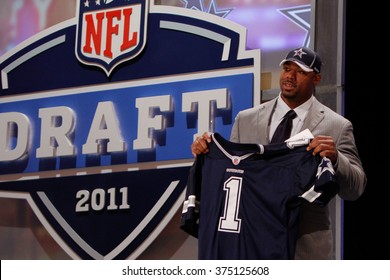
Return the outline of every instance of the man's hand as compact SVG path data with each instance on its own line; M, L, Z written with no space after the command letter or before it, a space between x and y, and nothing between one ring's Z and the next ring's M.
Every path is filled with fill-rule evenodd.
M331 136L327 136L319 135L314 138L310 143L307 148L308 152L312 150L313 155L319 154L322 157L326 157L330 159L333 165L337 163L338 153L333 139Z
M202 137L197 137L195 141L192 143L191 147L191 151L194 157L195 157L199 154L203 153L207 153L209 151L208 147L208 143L209 143L212 141L210 135L206 132L204 133L203 133Z

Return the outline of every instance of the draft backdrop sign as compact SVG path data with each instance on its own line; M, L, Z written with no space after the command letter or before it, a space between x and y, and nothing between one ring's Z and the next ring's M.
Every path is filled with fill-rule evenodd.
M76 17L41 32L0 57L1 80L0 101L0 197L26 200L47 230L69 256L75 259L135 259L145 250L182 205L188 172L193 160L189 147L195 137L206 131L217 132L228 138L235 116L240 110L248 108L259 102L260 90L260 51L245 49L246 29L226 19L199 11L151 4L147 1L128 0L90 1L79 1Z

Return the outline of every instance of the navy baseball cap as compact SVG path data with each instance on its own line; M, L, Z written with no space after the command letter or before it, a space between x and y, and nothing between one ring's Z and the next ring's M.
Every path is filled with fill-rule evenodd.
M282 66L285 62L290 61L295 63L306 72L311 72L320 73L321 69L322 62L320 57L317 53L310 49L305 47L301 47L290 51L287 55L286 58L281 61L280 66Z

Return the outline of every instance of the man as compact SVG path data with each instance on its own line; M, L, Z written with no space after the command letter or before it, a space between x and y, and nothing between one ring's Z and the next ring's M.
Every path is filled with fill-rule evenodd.
M322 64L320 56L309 48L302 47L293 50L288 53L285 59L281 61L280 86L280 93L278 97L252 108L239 112L235 119L230 138L231 142L269 144L278 125L289 110L294 109L296 116L292 121L292 127L291 136L308 128L315 137L307 147L308 151L330 159L336 172L336 179L340 187L339 196L346 200L355 200L360 197L365 188L367 179L360 160L353 133L353 128L351 122L319 102L314 96L315 88L321 81L321 68ZM295 259L334 259L333 238L328 206L322 208L312 204L305 204L302 208L299 220L299 226L298 237L295 254ZM212 138L205 132L202 137L198 137L191 146L192 154L208 153L208 144Z

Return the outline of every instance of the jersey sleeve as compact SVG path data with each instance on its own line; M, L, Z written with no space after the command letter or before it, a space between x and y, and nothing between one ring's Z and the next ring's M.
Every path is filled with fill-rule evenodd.
M198 155L196 159L190 169L187 181L186 196L183 204L181 217L180 228L189 234L197 238L198 238L199 220L200 196L202 176L201 168L203 159L203 155Z
M339 191L339 186L337 182L336 183L335 172L333 166L331 162L327 157L323 157L320 162L318 166L317 171L314 182L311 188L300 196L311 203L317 204L322 207L324 207Z

